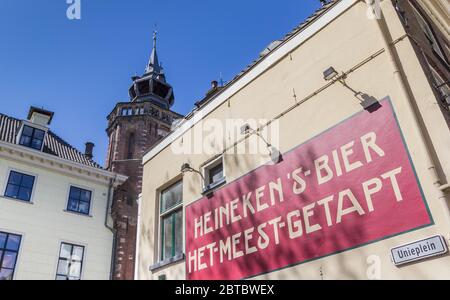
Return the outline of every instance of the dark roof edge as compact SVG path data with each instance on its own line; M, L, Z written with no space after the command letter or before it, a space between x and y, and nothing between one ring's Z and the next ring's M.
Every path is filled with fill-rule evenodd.
M54 112L49 111L42 108L38 108L38 107L31 106L28 114L27 119L30 120L32 115L34 112L45 115L49 116L49 119L48 124L49 126L53 118L54 114Z

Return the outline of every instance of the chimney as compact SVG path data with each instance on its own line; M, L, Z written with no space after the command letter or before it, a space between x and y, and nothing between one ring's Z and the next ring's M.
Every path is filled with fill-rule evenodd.
M94 159L93 158L93 149L95 145L95 144L91 142L87 142L85 145L85 153L84 155L90 160Z
M31 106L29 111L27 119L31 122L38 125L46 127L49 126L52 120L54 113L50 111L40 108L35 107Z

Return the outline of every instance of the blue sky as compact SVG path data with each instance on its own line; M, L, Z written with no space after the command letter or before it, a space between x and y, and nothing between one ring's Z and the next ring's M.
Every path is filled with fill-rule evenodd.
M282 37L320 6L319 0L242 1L236 0L221 1L193 0L154 1L150 0L81 0L81 20L70 20L66 18L67 0L0 0L0 112L19 118L25 118L31 104L56 112L51 126L52 130L78 149L83 150L85 141L93 141L96 145L95 160L103 164L107 149L106 117L118 101L128 101L128 90L133 74L142 74L149 57L152 45L152 32L156 22L158 30L158 52L166 73L167 80L174 88L176 100L173 110L185 114L191 110L194 102L202 98L213 80L218 80L221 72L224 81L230 80L258 55L271 41Z

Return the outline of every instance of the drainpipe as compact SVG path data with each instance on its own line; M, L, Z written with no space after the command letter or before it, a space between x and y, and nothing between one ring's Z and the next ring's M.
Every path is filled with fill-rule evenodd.
M388 26L382 9L380 4L378 18L376 18L377 25L382 37L383 43L390 62L392 66L393 70L394 79L400 88L401 96L408 100L409 104L407 107L410 112L414 117L413 128L417 130L420 134L421 138L425 145L426 152L426 165L430 166L429 168L433 183L444 195L440 197L443 201L446 208L445 214L450 222L450 211L448 205L445 200L445 195L448 190L448 186L445 174L434 150L429 136L422 118L417 104L408 87L408 82L401 68L400 60L397 52ZM369 7L373 9L374 0L365 0Z
M141 193L138 197L137 203L138 207L137 226L136 248L135 253L135 263L134 276L134 280L138 280L139 274L139 269L138 271L139 265L139 252L140 236L141 232L140 223L141 217L140 219L141 211L142 199L142 195Z
M114 264L116 256L117 236L117 232L115 228L108 225L108 217L110 212L110 208L112 205L112 201L114 185L117 179L117 175L112 179L110 179L110 184L109 182L107 201L107 206L105 214L105 227L109 229L113 234L113 241L111 258L110 275L110 280L113 280L113 276L115 269L115 264Z

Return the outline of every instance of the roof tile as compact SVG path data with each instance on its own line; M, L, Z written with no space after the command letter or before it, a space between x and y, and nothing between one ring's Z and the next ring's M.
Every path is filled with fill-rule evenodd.
M88 166L96 168L103 169L99 164L88 158L82 153L51 131L49 130L47 135L45 136L44 143L43 152L49 154L68 160ZM7 143L16 144L16 137L21 127L22 121L20 120L0 113L0 141L7 142Z

